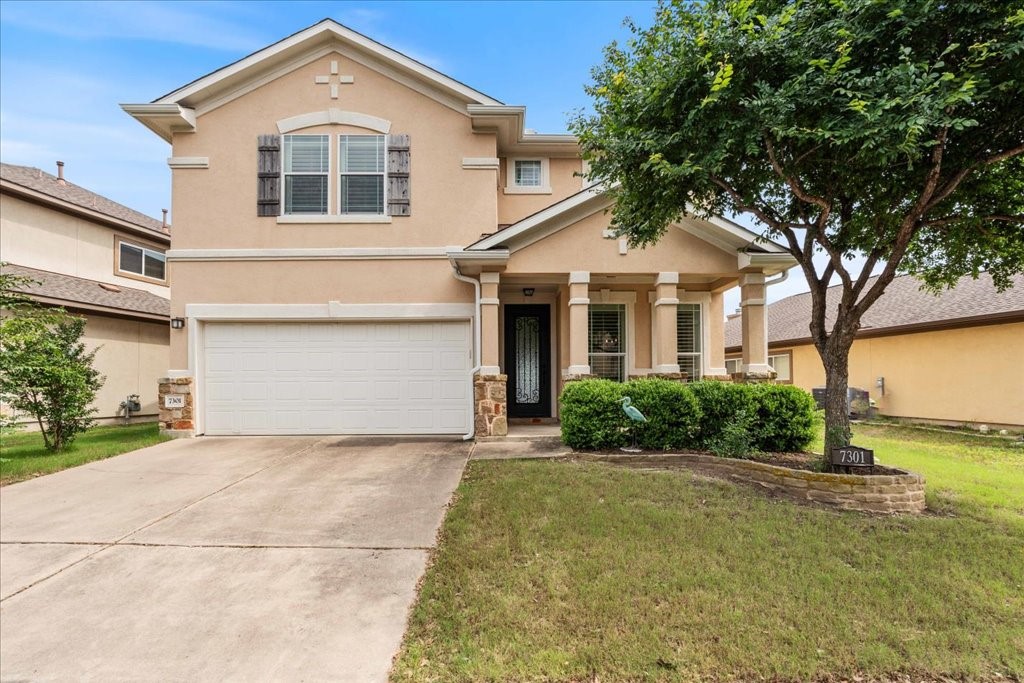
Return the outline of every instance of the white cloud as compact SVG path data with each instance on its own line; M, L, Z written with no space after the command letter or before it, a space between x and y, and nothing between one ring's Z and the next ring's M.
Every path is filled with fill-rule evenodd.
M250 29L231 18L232 4L212 4L136 2L54 2L50 3L5 3L2 21L9 24L45 32L64 37L89 40L119 39L124 40L143 40L192 45L227 51L254 51L271 41L271 36Z

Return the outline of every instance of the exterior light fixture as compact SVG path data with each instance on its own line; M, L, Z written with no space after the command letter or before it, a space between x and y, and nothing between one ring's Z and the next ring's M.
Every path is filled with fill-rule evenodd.
M171 329L177 330L184 329L185 325L185 318L172 318L170 321L170 325Z
M528 297L532 297L533 296L535 292L535 288L523 288L522 292L524 296Z

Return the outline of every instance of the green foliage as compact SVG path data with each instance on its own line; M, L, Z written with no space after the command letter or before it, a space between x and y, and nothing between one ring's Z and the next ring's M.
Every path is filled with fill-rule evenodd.
M775 238L792 232L808 259L818 247L846 256L872 252L882 261L895 258L934 285L950 284L960 276L987 270L1001 287L1024 268L1024 160L1024 25L1018 0L905 0L790 3L777 0L711 0L699 3L661 1L653 27L633 27L629 44L607 46L604 63L593 70L593 115L579 114L572 124L590 161L592 178L617 182L614 224L636 244L654 243L683 212L705 217L748 212ZM897 238L907 226L916 232L907 252ZM797 230L818 224L807 240Z
M7 314L16 312L25 309L34 305L31 299L20 290L34 283L31 278L12 274L4 271L8 264L0 260L0 310Z
M702 413L700 432L700 447L710 450L717 436L725 430L741 412L749 416L755 413L753 397L748 385L714 381L699 381L688 385L698 402Z
M560 396L562 441L575 450L596 450L624 446L627 441L626 432L627 420L618 401L624 394L623 385L609 380L595 379L574 381L566 384Z
M710 451L718 457L737 458L741 459L749 457L754 449L753 445L751 416L743 409L736 413L723 426L718 434L710 435Z
M697 400L685 384L663 379L635 379L622 386L622 395L631 397L633 405L643 413L649 421L635 426L639 447L655 450L664 450L693 448L697 445L700 426L701 410Z
M627 444L631 426L617 400L630 395L634 404L649 421L635 427L639 446L651 450L714 449L725 433L745 431L750 444L742 451L800 451L807 447L816 433L817 419L813 398L806 391L787 385L761 384L736 384L710 381L685 384L659 379L636 379L624 384L603 380L582 380L567 384L561 396L562 439L567 445L577 450L614 448Z
M104 380L92 366L96 351L87 351L81 340L85 325L85 319L67 315L61 311L24 310L0 321L0 398L13 409L34 417L41 428L46 448L52 451L64 450L76 437L93 423L91 415L96 410L89 407Z
M816 405L812 396L804 390L791 385L773 384L742 385L747 387L752 395L755 411L752 416L756 427L755 446L760 450L778 452L795 452L804 450L817 434Z
M804 390L790 385L774 384L746 384L703 381L688 385L700 405L702 417L699 433L701 447L714 451L722 436L731 430L737 422L746 421L752 449L767 452L794 452L804 450L811 442L817 432L819 420L813 397Z

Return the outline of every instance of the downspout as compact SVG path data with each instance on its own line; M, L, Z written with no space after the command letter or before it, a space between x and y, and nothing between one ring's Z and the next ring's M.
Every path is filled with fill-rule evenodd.
M453 269L453 276L458 280L472 284L474 288L475 298L473 326L473 358L474 366L470 371L470 379L472 387L473 379L481 367L480 363L481 335L480 313L481 307L481 286L479 280L463 275L454 259L449 257L450 263ZM475 392L471 390L469 411L470 416L468 432L461 437L464 441L473 439L475 435Z
M785 270L776 278L772 280L767 281L764 283L765 287L781 283L788 279L789 270Z

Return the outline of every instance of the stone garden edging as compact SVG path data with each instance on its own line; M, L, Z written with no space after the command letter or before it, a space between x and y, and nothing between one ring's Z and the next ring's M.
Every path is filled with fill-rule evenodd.
M891 514L896 513L920 514L925 511L924 477L907 471L891 468L892 474L872 475L838 474L794 469L748 460L734 459L698 454L677 454L605 455L577 453L572 457L638 466L666 467L675 464L719 471L734 479L762 486L798 499L828 504L844 509L873 513Z

